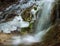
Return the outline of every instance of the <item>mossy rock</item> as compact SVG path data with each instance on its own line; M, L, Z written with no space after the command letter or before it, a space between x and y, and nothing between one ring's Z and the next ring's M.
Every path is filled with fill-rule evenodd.
M30 23L29 27L25 28L23 28L21 29L21 33L32 33L33 32L32 27L33 29L33 23Z
M26 21L31 22L33 17L32 13L31 15L31 10L33 6L30 7L24 10L22 14L21 15L24 21Z

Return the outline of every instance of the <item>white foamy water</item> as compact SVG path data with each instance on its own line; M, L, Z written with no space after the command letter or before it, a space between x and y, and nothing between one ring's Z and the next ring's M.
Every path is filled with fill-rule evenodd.
M29 35L21 36L15 36L11 39L13 39L12 42L13 45L24 44L25 45L29 45L35 42L38 42L38 39L37 38L33 36L28 34Z
M27 45L31 45L31 44L43 41L42 37L43 39L43 36L54 26L49 27L47 30L44 30L34 35L26 34L28 35L20 36L13 36L12 39L12 44L15 45L21 45L19 44Z

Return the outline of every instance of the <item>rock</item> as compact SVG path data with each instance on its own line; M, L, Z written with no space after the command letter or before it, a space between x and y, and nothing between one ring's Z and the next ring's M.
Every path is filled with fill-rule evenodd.
M0 0L0 11L2 11L7 7L15 3L17 3L18 0Z

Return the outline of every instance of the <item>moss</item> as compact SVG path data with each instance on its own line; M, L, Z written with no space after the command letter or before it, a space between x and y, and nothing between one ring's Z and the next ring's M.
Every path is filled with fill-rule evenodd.
M30 22L32 19L32 15L27 11L24 13L23 13L22 17L24 20L25 21L26 21Z
M24 21L26 21L31 22L31 21L33 17L33 16L30 12L32 8L31 7L26 9L25 9L21 15Z
M26 33L32 33L33 31L32 32L33 24L34 23L30 23L29 27L25 28L23 28L21 29L21 33L25 34Z

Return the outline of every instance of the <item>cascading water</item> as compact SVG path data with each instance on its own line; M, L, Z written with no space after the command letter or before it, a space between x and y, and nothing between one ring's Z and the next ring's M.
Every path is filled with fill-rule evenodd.
M50 27L49 27L51 24L50 18L51 14L51 11L53 7L53 4L54 0L43 0L39 2L43 2L39 5L40 6L36 8L38 8L42 7L42 12L43 13L37 15L40 16L39 19L39 20L36 27L36 33L34 35L30 35L28 34L22 37L21 42L21 43L26 45L36 42L41 42L42 41L42 37L47 33L48 30L49 32ZM43 5L44 6L42 6L42 5Z
M36 26L36 32L35 33L33 33L33 35L27 34L27 35L21 36L19 35L19 36L14 36L12 37L13 40L12 40L12 43L11 44L13 44L13 45L18 45L18 44L25 44L25 45L28 45L32 43L35 43L35 42L41 42L42 38L47 33L47 31L49 31L50 28L49 28L51 24L51 22L50 22L51 11L53 7L53 4L55 0L36 0L36 1L35 0L29 0L26 4L22 4L21 2L22 2L22 0L21 1L19 1L20 3L18 5L15 4L11 6L9 8L5 10L5 13L0 15L4 15L5 14L11 13L12 11L15 10L19 16L18 17L16 16L15 19L13 19L14 20L6 23L0 24L0 30L2 30L4 27L5 26L6 28L3 30L4 32L10 33L10 30L16 30L17 29L17 27L23 28L22 27L25 27L26 26L27 27L29 26L29 23L27 22L26 23L23 21L23 19L21 18L21 16L20 16L21 14L20 13L22 13L23 11L19 11L20 9L26 9L28 7L32 6L34 4L38 5L36 13L38 10L42 9L41 13L40 14L36 14L41 17L38 17L39 20L38 20L37 26ZM18 24L22 25L21 24L24 25L24 23L25 23L25 26L20 26ZM32 12L35 12L33 9ZM21 20L21 21L18 21L18 20ZM12 28L10 27L13 26ZM7 25L9 25L8 27ZM8 30L6 31L6 29ZM30 4L28 5L28 4ZM12 8L12 7L14 7ZM40 11L38 13L39 13ZM34 15L35 16L35 14ZM3 21L1 20L1 21ZM23 22L23 24L22 23ZM10 23L12 23L10 24ZM12 29L12 28L14 28ZM21 4L21 5L20 4ZM9 12L8 12L9 11ZM15 24L14 24L15 23ZM28 24L28 25L27 25ZM14 26L13 25L14 25ZM26 25L27 25L27 26ZM14 27L15 26L15 27ZM8 29L7 28L8 28ZM11 29L10 29L11 28ZM5 31L4 30L5 30ZM7 32L8 31L8 32Z
M42 31L48 29L50 27L51 23L51 17L50 19L51 15L51 11L53 7L53 4L54 0L44 0L44 5L43 6L42 13L37 15L40 15L40 17L37 24L36 31L36 32L45 32L46 33L48 31ZM37 33L39 34L41 33ZM40 35L38 35L38 36L39 36Z
M40 16L37 28L37 32L40 31L41 31L49 27L50 26L50 22L51 10L53 6L52 5L53 0L45 0L44 3L41 15Z

